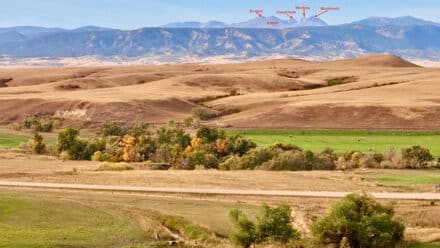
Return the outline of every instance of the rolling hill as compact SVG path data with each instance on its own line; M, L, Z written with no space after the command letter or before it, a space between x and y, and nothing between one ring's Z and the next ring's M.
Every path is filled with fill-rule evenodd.
M89 126L105 121L164 123L170 120L180 121L189 116L194 107L204 108L218 116L206 123L212 125L229 126L237 128L300 128L325 129L440 129L440 122L437 117L440 113L439 85L436 79L440 77L440 69L419 67L393 55L375 55L353 59L319 62L288 59L241 63L210 65L187 64L116 67L40 68L16 69L0 69L0 79L13 79L6 83L7 87L0 88L0 124L6 124L21 120L28 115L52 115L70 122L80 123ZM239 95L230 95L235 90Z

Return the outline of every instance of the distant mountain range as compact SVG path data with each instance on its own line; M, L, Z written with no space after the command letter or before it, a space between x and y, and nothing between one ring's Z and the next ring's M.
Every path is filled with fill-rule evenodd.
M153 27L127 31L93 26L89 26L71 30L57 28L27 27L0 28L0 56L9 58L66 57L99 56L106 57L148 58L153 57L157 60L166 62L175 61L179 58L189 56L204 58L215 56L232 56L246 59L263 56L307 57L323 59L346 58L367 54L392 53L409 59L440 60L440 24L411 17L388 18L374 17L348 24L331 26L316 18L309 18L297 21L293 20L282 20L276 17L256 18L243 23L230 24L214 21L205 23L195 22L172 23L161 27ZM268 26L267 21L275 21L279 23L276 27Z
M275 29L282 29L299 27L312 26L327 26L328 24L319 18L311 17L298 20L294 19L290 20L285 20L274 16L268 17L258 17L245 22L236 23L232 24L227 24L222 22L214 21L210 21L205 23L197 22L188 22L172 23L162 26L168 28L262 28L266 29L270 28ZM276 25L268 25L268 22L276 22Z
M438 23L433 22L420 19L409 16L405 16L403 17L392 18L380 17L373 17L352 23L352 24L356 24L370 26L374 26L378 27L383 26L423 26L425 25L440 26L440 24Z

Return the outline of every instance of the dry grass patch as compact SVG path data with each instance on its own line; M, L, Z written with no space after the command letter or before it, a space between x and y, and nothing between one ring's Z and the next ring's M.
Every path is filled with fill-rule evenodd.
M95 170L98 171L125 171L134 170L134 168L130 165L127 163L114 163L106 162L102 164Z

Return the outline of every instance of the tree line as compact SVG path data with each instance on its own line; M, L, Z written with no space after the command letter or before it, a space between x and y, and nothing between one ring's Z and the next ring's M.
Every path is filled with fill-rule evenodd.
M329 148L319 152L313 152L294 145L277 143L267 147L258 147L254 141L239 135L227 136L225 131L214 128L200 127L192 133L188 133L182 128L173 123L157 128L152 128L145 124L136 124L128 128L112 123L105 123L99 129L95 137L87 139L80 138L80 129L68 128L60 132L55 146L45 145L41 135L36 134L33 142L30 146L38 153L49 153L60 157L65 160L88 160L112 162L140 162L154 166L160 164L162 168L186 169L255 170L295 171L306 170L342 170L356 168L393 168L397 169L406 168L426 168L439 166L435 160L429 149L419 146L415 146L403 149L401 151L391 150L385 153L352 151L337 153Z

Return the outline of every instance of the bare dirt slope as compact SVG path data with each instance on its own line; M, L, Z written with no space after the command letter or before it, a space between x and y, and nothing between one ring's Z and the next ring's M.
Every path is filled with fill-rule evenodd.
M440 70L419 67L397 57L389 55L376 55L357 59L326 62L313 62L301 60L275 60L243 63L239 64L205 65L186 64L151 66L65 68L0 69L0 78L7 82L7 87L0 88L0 123L5 124L20 120L29 114L47 114L71 120L93 123L105 121L114 121L162 123L171 120L181 120L190 115L192 107L201 106L217 110L221 115L208 123L216 125L229 125L242 128L316 128L427 129L440 129ZM239 96L228 96L233 91L239 92Z

